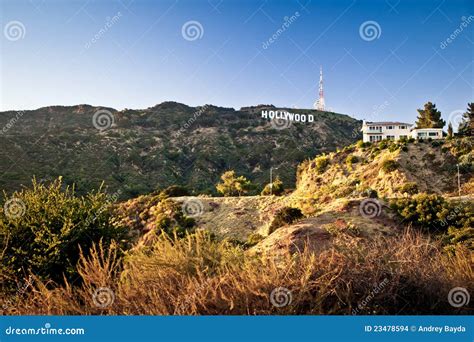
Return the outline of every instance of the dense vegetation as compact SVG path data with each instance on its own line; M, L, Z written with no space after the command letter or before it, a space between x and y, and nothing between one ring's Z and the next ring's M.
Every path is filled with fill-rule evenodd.
M166 102L150 108L141 110L126 109L121 111L84 105L68 107L55 106L42 108L33 111L0 113L0 143L2 150L0 157L0 189L13 191L28 183L34 174L39 181L48 181L62 175L66 184L75 183L77 193L84 194L93 189L97 189L104 180L109 193L120 190L120 198L125 199L163 189L172 185L186 186L192 193L208 193L217 194L215 187L221 174L227 170L232 170L252 181L256 187L250 192L258 195L268 181L270 167L275 168L275 172L289 188L294 187L295 177L293 169L304 159L322 152L327 152L356 141L361 123L345 115L324 112L297 110L302 113L309 112L315 116L315 123L293 123L286 129L275 129L269 121L261 118L261 110L273 108L269 106L250 107L239 110L212 106L192 107L173 102ZM111 127L100 130L93 127L93 114L102 109L108 111L114 123Z
M89 193L85 196L76 196L73 189L67 187L63 189L61 178L47 186L33 181L32 187L15 193L11 196L5 196L5 202L0 211L0 274L9 281L3 281L3 285L8 285L10 281L16 281L31 273L43 280L63 281L63 277L69 281L74 281L78 275L76 265L81 250L87 255L93 244L100 241L107 245L113 240L120 242L126 237L126 229L115 222L111 214L111 203L113 199L101 190Z

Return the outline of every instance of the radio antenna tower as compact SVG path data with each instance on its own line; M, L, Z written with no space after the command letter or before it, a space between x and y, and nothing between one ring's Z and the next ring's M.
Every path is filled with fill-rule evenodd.
M314 104L314 109L321 111L325 111L325 104L323 86L323 80L322 65L320 69L319 89L319 98Z

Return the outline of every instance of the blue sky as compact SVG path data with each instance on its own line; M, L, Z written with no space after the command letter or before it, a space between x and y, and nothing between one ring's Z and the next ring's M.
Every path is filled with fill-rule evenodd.
M118 1L1 0L0 14L1 28L1 87L0 110L36 108L55 104L71 105L84 103L117 108L146 108L161 102L171 100L194 106L210 103L221 106L237 108L264 103L284 107L311 108L316 97L320 65L324 72L326 106L334 111L369 120L398 120L414 122L418 109L427 101L435 102L445 118L454 117L474 99L474 16L474 0L432 1L405 0L355 1L350 0L328 1L230 1L225 0L163 1L123 0ZM189 22L197 28L198 36L182 34L183 25ZM368 25L375 29L374 37L360 28ZM285 18L292 22L285 27ZM277 37L269 44L271 36Z

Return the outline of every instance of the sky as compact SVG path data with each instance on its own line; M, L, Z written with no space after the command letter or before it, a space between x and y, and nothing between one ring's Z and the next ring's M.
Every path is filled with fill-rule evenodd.
M278 107L311 108L318 96L319 69L323 68L326 109L371 121L397 120L411 123L415 121L418 109L427 101L434 102L446 120L457 122L468 103L474 101L474 1L470 0L374 0L370 1L344 0L247 1L227 0L152 1L136 0L0 0L0 21L2 30L0 38L0 111L30 109L53 105L87 104L117 108L147 108L165 101L176 101L192 106L208 104L237 108L260 104L272 104Z

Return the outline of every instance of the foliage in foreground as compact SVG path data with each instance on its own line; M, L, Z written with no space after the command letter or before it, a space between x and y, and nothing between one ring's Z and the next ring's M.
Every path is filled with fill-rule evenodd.
M271 256L249 254L241 249L225 241L217 241L204 232L197 232L180 239L162 234L152 246L134 250L122 261L117 258L116 247L95 246L89 256L81 256L79 271L82 281L80 286L54 286L36 280L28 292L18 297L7 308L7 314L109 314L168 315L172 314L197 315L235 314L240 315L267 314L468 314L473 312L468 307L454 308L448 303L447 294L452 287L463 285L471 294L474 277L468 250L461 250L453 256L446 255L438 245L430 242L420 234L408 232L392 237L381 237L374 241L335 238L333 246L317 255L307 250L295 255L287 255L277 260ZM291 291L291 298L286 296L286 305L279 307L272 305L272 291L282 287ZM98 291L105 292L97 298ZM374 292L376 286L381 290Z
M460 202L454 203L447 201L441 196L434 194L419 193L409 198L401 198L391 201L391 207L402 217L405 222L423 230L424 231L443 235L442 237L449 250L453 250L460 244L466 245L469 249L474 250L474 214L472 202Z
M106 193L100 190L80 197L76 196L73 189L68 187L63 188L61 177L49 185L45 185L33 180L32 188L26 188L9 196L5 195L5 201L0 209L0 272L3 276L8 275L8 279L21 279L30 272L41 279L57 281L61 281L64 277L72 282L77 276L76 264L79 258L80 250L89 251L93 243L101 240L105 243L109 243L113 240L121 241L125 236L125 229L119 225L113 222L110 209L111 200Z

